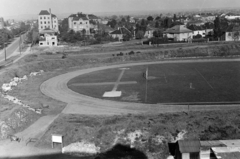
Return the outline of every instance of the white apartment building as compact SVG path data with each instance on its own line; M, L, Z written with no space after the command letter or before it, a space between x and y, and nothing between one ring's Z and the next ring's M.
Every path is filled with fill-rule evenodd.
M58 24L58 20L56 16L57 15L52 14L50 9L49 12L46 10L41 10L41 11L38 16L38 20L39 32L40 32L45 29L50 29L56 31L54 32L58 32L59 31Z
M95 30L97 29L97 25L94 25L90 23L91 20L97 23L98 23L100 19L94 15L90 14L89 15L81 13L76 13L78 14L73 14L68 17L68 22L69 30L74 30L76 33L77 31L82 32L83 30L87 31L85 33L86 35L90 35L91 34L90 29L94 29Z

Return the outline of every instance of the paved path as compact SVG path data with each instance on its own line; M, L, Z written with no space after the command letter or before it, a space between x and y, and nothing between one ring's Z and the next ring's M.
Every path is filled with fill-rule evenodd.
M63 111L63 113L70 114L86 114L105 115L109 115L135 113L158 113L173 112L188 111L188 105L151 104L136 103L122 102L112 101L94 98L77 93L71 90L67 86L67 82L73 78L77 76L96 71L113 68L127 67L131 66L146 65L156 64L173 63L178 63L215 62L223 62L240 61L240 59L204 59L199 60L195 59L196 60L188 60L166 61L145 62L124 64L108 66L99 67L75 71L60 75L50 79L44 82L40 87L42 93L57 100L64 102L68 104ZM226 109L226 107L229 109L239 106L230 104L228 105L194 105L194 107L190 107L190 110L194 111L203 110L209 110Z
M20 37L18 37L15 39L14 40L8 47L7 45L6 52L6 57L9 58L13 53L18 52L20 55L20 52L18 50L20 42L21 42L22 44L24 40L23 39L25 38L26 34L22 34L24 35L21 35L21 41L20 41ZM4 61L5 59L5 49L1 49L3 50L0 50L0 62Z
M38 119L35 123L31 125L23 131L16 134L14 134L22 139L22 141L26 142L29 138L35 138L40 139L42 137L49 126L58 116L59 115L50 115L48 116L44 116Z

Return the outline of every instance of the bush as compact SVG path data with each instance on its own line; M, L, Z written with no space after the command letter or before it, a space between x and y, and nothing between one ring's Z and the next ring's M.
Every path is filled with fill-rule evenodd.
M52 55L54 53L50 52L46 52L46 55Z
M62 59L63 59L67 58L67 54L65 53L63 53Z

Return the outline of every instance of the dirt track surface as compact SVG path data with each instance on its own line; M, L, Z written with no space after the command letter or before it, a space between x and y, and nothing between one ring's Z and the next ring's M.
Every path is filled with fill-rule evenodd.
M203 59L199 60L193 59L195 60L188 60L166 61L144 62L115 65L99 67L75 71L60 75L50 79L44 82L40 87L42 93L54 99L64 102L69 103L65 108L62 113L69 114L77 114L100 115L112 115L127 114L132 113L130 114L143 113L158 113L177 112L188 111L215 110L224 109L228 108L229 109L237 107L238 105L229 104L223 105L196 105L188 107L188 105L183 105L149 104L137 103L119 102L99 99L79 94L69 89L67 86L68 81L77 76L96 71L113 68L126 67L141 65L161 64L168 63L182 63L205 62L223 62L240 61L240 59Z

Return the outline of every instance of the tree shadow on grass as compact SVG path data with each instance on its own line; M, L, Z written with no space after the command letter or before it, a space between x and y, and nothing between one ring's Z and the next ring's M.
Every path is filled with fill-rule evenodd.
M98 154L90 156L75 156L67 154L54 154L44 155L32 156L20 157L8 158L11 159L147 159L147 156L142 152L136 149L132 148L129 148L131 147L127 145L117 144L111 149L105 152ZM1 159L3 159L4 158L0 158ZM4 159L7 159L5 157Z

